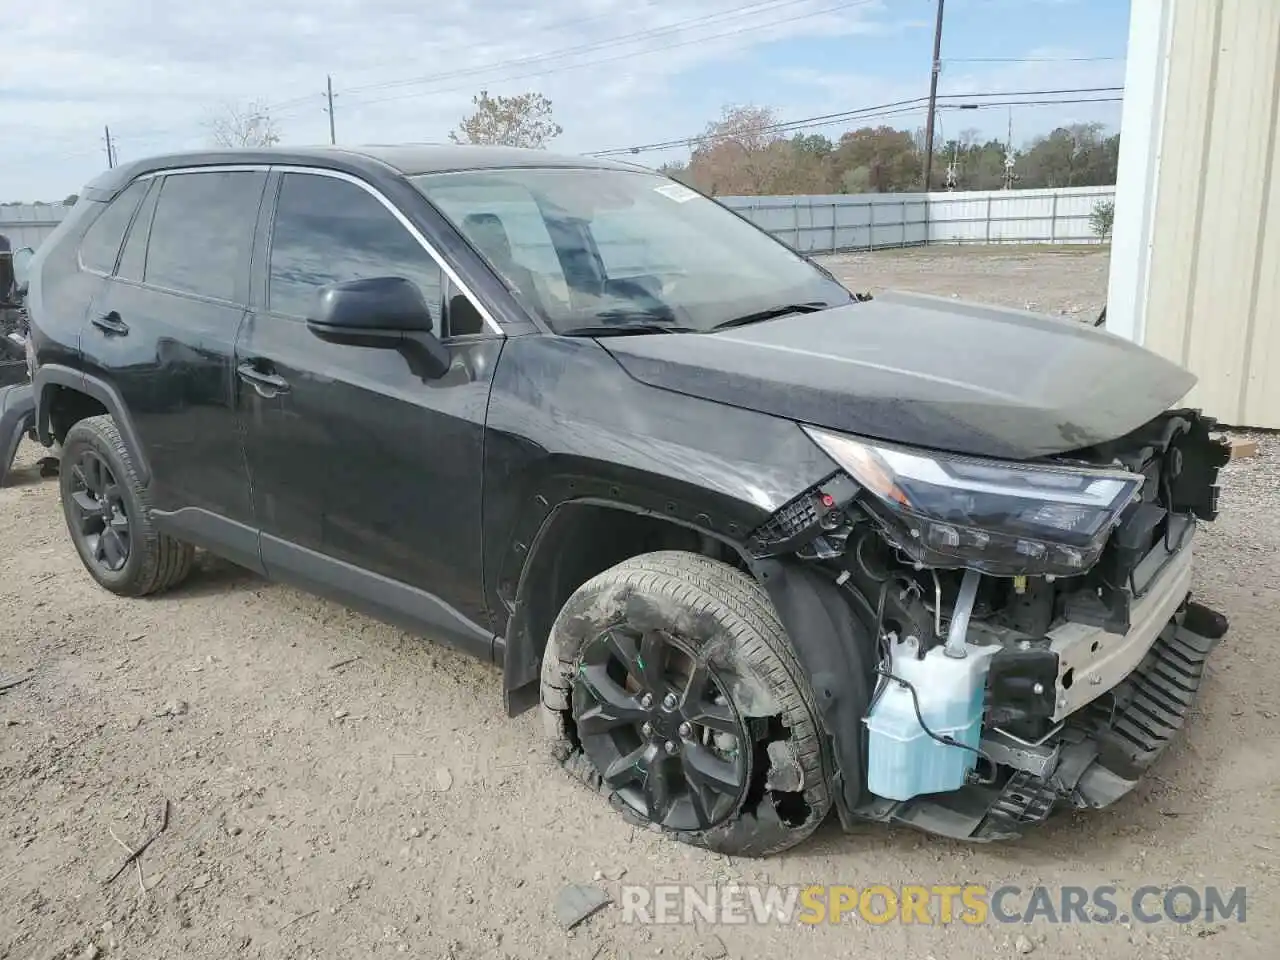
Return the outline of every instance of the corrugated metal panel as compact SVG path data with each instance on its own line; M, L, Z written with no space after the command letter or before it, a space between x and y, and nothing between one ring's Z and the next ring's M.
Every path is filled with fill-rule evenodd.
M1280 219L1280 200L1270 187L1279 172L1276 131L1280 100L1280 4L1267 0L1199 0L1177 4L1172 27L1148 300L1143 343L1190 368L1201 380L1188 400L1229 424L1280 428Z
M1097 203L1115 199L1114 185L1049 189L937 192L928 195L929 242L948 243L1101 243L1091 228L1090 217Z
M14 250L24 247L37 247L56 227L71 209L60 204L50 205L18 204L0 207L0 234L6 237Z
M719 197L717 201L735 210L798 251L805 253L823 253L918 245L926 242L926 194L865 194L861 195L835 195Z
M920 245L928 243L1099 243L1088 222L1097 203L1115 198L1114 186L1027 190L802 196L719 197L718 201L735 210L802 253L825 253Z

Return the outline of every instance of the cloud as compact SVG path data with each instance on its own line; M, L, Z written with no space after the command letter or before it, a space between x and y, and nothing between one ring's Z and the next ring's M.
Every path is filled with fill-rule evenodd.
M322 93L327 73L335 76L339 137L348 143L444 139L482 86L496 93L538 89L550 96L567 133L559 147L584 150L655 137L706 119L683 114L672 83L684 73L713 64L744 65L759 44L874 32L889 27L883 0L621 0L552 0L537 6L515 0L225 0L216 3L181 5L152 0L121 0L109 5L83 0L62 0L37 16L9 20L0 75L0 155L6 191L22 198L64 195L96 172L105 158L102 129L109 123L121 158L206 144L208 120L221 106L259 98L275 105L287 142L312 143L328 140ZM396 83L413 77L434 78L417 83Z
M552 0L536 5L526 0L225 0L207 4L172 4L157 0L58 0L31 17L9 18L0 66L0 199L59 199L98 173L105 161L103 127L108 124L121 159L208 144L210 119L226 105L265 100L282 127L285 143L312 144L329 140L323 93L326 74L332 74L337 96L335 119L340 143L444 140L482 87L496 94L538 90L551 98L565 133L555 148L573 153L670 139L699 132L724 103L753 101L774 107L784 120L921 95L920 63L903 61L855 72L848 68L893 45L927 48L933 24L917 10L907 17L901 0ZM952 90L959 81L1029 83L1031 74L976 67L953 76L949 66L943 84ZM1057 87L1069 71L1041 70L1037 77ZM665 157L646 154L640 159L656 164Z

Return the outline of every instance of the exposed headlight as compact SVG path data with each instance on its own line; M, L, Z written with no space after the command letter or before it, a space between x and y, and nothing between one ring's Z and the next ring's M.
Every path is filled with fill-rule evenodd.
M898 544L909 556L928 566L968 567L996 575L1081 574L1096 562L1117 519L1141 487L1144 477L1127 471L1042 465L955 456L877 443L806 426L805 432L874 497L863 502L898 535Z

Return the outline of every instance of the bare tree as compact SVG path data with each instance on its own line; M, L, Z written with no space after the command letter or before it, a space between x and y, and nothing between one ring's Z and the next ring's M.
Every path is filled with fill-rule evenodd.
M278 124L270 115L268 106L258 99L245 104L228 105L209 120L208 124L213 142L218 146L231 148L254 147L269 147L278 144L281 138Z
M502 96L492 97L483 89L473 100L474 109L449 136L454 143L491 144L531 148L544 148L548 142L563 133L562 127L552 119L552 102L540 93L532 92L506 97Z

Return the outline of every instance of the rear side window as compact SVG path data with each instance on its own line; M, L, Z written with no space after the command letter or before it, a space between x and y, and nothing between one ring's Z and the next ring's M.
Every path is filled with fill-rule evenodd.
M416 283L424 297L439 332L443 272L419 242L380 201L364 189L347 181L318 175L285 173L277 205L271 243L269 302L271 311L295 317L306 317L319 287L332 283L377 276L400 276Z
M126 229L150 181L145 180L132 183L106 206L86 232L80 248L80 258L86 268L102 273L110 274L114 270Z
M266 179L265 173L248 171L211 171L168 175L161 186L151 226L144 275L146 284L222 300L240 300L247 289L252 242L257 214Z
M143 277L148 235L160 188L159 180L153 180L151 186L137 213L130 228L120 257L116 275L127 280L141 281Z

